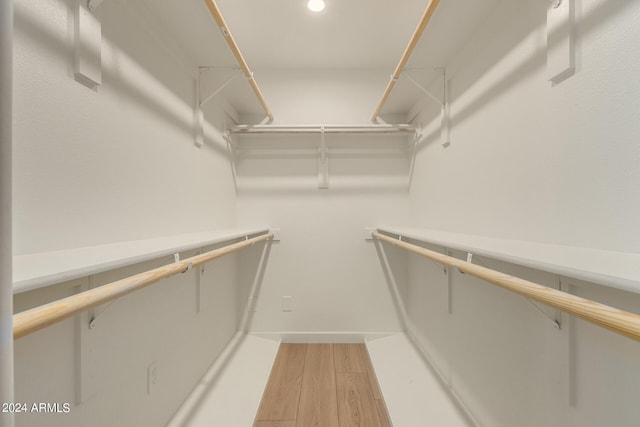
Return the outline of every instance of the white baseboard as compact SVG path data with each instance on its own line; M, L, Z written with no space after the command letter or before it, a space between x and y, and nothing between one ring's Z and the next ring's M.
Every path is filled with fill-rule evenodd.
M464 401L454 388L452 386L449 379L438 366L434 363L432 358L420 342L416 334L415 329L412 324L408 321L405 334L414 347L432 371L438 378L442 385L447 391L458 408L465 416L470 424L475 427L481 427L481 425Z
M385 337L391 335L399 333L397 332L334 332L330 331L318 332L306 332L281 331L277 332L251 332L247 334L258 337L286 343L363 343L369 340Z

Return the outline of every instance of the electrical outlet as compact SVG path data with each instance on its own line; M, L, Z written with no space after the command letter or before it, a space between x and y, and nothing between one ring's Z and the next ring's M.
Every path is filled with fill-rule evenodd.
M148 366L147 371L147 392L150 396L155 388L156 388L157 384L158 374L158 370L157 361L154 361Z
M282 299L282 311L285 312L292 312L293 310L292 303L293 305L293 297L291 296L283 296Z

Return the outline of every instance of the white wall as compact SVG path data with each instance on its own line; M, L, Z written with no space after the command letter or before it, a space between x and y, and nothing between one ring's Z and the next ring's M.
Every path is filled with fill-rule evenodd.
M238 225L264 224L281 229L281 241L274 243L250 325L251 332L290 333L308 338L307 334L330 335L355 333L356 340L363 333L400 331L401 326L373 244L364 241L364 229L382 223L408 221L408 176L409 160L404 148L408 141L406 136L327 135L326 140L329 150L329 189L318 189L318 150L320 135L292 135L242 137L237 141ZM295 70L286 72L260 73L260 83L278 122L284 124L366 124L386 79L379 79L378 73L362 70ZM293 312L282 312L282 296L293 296ZM361 150L365 145L374 146L373 150Z
M416 255L408 255L408 285L403 301L407 307L409 330L437 370L441 372L447 384L462 401L481 426L503 426L598 427L603 425L636 426L640 413L635 397L640 384L640 347L637 342L541 305L537 308L519 296L469 276L452 271L450 297L447 277L441 266ZM474 256L475 262L493 269L631 312L640 313L640 295L583 282L574 279L511 265L487 258ZM401 277L407 266L391 267ZM452 255L464 260L466 254L454 251ZM561 330L555 328L552 319L558 319ZM444 248L427 246L442 253ZM386 246L386 252L395 250Z
M34 333L15 342L15 374L16 402L26 402L30 410L32 403L70 404L70 413L29 413L16 415L16 426L159 426L167 423L238 329L239 312L237 308L240 294L247 292L238 286L237 271L241 255L229 255L207 266L201 277L200 311L196 311L199 269L167 279L116 301ZM96 286L164 265L172 261L172 256L159 259L36 291L20 294L15 297L16 310L21 311L77 292L80 286L87 286L90 281ZM148 368L155 361L157 368L157 382L150 394L147 390ZM93 329L89 328L89 318L99 316Z
M196 65L177 51L156 27L126 1L105 1L96 14L102 22L102 84L95 91L73 80L73 0L17 0L16 4L14 160L14 255L79 247L235 226L235 192L227 150L218 132L227 118L219 105L207 107L206 146L195 148L194 110ZM113 303L99 319L96 328L89 331L87 315L77 316L15 342L16 402L70 403L70 414L17 415L16 426L65 426L164 425L238 329L239 295L248 293L238 285L238 256L229 256L208 267L202 278L202 311L196 312L196 271L172 278ZM98 285L171 262L167 257L15 296L15 312L77 292L80 286ZM158 368L158 386L147 395L147 367L156 360Z
M16 2L14 181L14 254L20 254L161 236L233 226L235 221L235 197L227 152L211 125L207 126L207 144L201 150L194 145L195 133L194 118L196 66L171 48L172 44L159 38L160 32L136 10L119 0L105 2L96 12L102 23L102 85L93 91L73 79L73 0L20 0ZM224 114L215 108L206 115L218 128L225 119Z
M364 227L386 222L406 216L406 197L402 194L349 191L310 189L283 193L265 191L266 194L240 195L238 200L239 220L246 223L263 222L282 229L280 241L273 244L264 278L262 282L249 331L254 332L292 333L306 337L307 334L328 335L355 333L355 338L365 333L396 332L402 329L373 244L364 240ZM282 312L281 296L293 296L293 312Z
M576 0L576 47L577 69L574 76L554 87L546 79L546 3L530 0L502 2L447 70L451 83L451 145L444 149L439 143L439 110L426 106L415 121L425 123L426 140L419 147L410 195L413 226L504 238L546 242L634 253L640 251L640 235L633 231L640 213L640 123L637 119L640 108L640 3ZM423 348L482 426L635 426L640 415L635 397L640 386L640 349L638 343L576 319L561 316L562 330L554 329L551 322L523 299L469 277L453 273L452 314L447 311L447 283L441 267L409 255L409 280L406 300L412 331ZM481 264L557 288L560 284L570 292L640 314L640 296L483 258L473 258Z
M451 79L451 146L444 150L439 143L439 118L432 122L437 112L427 110L415 122L430 123L424 131L429 135L419 149L411 194L412 216L416 226L475 234L632 252L640 251L640 234L628 231L640 215L640 150L637 140L640 129L637 113L640 109L640 48L638 44L640 12L639 3L577 0L576 50L577 70L574 76L554 87L546 79L546 2L524 1L503 2L447 70Z

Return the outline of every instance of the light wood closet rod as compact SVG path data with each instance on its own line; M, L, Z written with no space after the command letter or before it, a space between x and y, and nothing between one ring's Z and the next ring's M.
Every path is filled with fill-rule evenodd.
M116 299L157 282L162 279L185 272L191 268L208 262L220 257L273 237L273 233L269 232L265 234L233 244L177 262L145 272L52 302L14 315L13 320L13 331L14 339L17 339L70 317L83 311Z
M383 241L430 259L444 265L457 268L460 272L465 273L550 306L556 308L600 326L638 341L640 341L640 316L554 289L544 286L448 256L384 235L378 232L373 232L372 236Z
M421 37L426 27L437 7L439 3L439 0L430 0L417 27L406 48L392 76L372 117L372 122L376 123L382 109L408 61L413 51Z
M243 73L245 77L249 82L255 94L262 106L269 119L269 123L273 121L273 115L267 104L263 95L253 76L253 74L239 49L227 24L219 8L214 0L203 0L209 9L212 16L224 37Z

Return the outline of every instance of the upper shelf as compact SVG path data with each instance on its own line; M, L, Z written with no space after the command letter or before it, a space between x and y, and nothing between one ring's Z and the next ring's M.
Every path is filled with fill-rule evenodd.
M619 252L525 241L502 239L453 233L434 230L391 227L378 227L379 231L448 248L455 249L519 265L549 272L631 292L640 293L640 254Z
M235 134L263 134L268 133L272 134L323 133L358 134L393 133L394 134L415 134L416 130L415 126L406 124L390 125L386 124L374 125L367 125L356 124L352 125L241 125L229 129L230 133Z
M15 294L75 279L168 255L203 247L268 231L268 227L255 229L231 229L178 235L142 240L121 242L110 244L17 256L13 260L13 290Z

